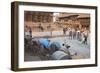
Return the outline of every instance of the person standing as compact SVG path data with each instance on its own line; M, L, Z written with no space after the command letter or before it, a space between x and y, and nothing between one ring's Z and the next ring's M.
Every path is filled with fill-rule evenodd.
M77 38L76 37L76 31L73 27L72 34L73 39Z
M30 26L29 29L30 38L32 38L32 30Z
M66 33L66 28L63 28L63 35L67 34Z
M69 39L72 39L72 29L69 28Z
M86 29L83 33L83 39L84 37L83 43L86 44L87 44L88 32Z
M77 30L77 40L79 40L80 42L81 38L81 34L80 30Z

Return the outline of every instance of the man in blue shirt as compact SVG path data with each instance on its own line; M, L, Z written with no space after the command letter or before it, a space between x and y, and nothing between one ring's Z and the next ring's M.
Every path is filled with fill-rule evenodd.
M45 50L49 51L47 52L51 54L52 53L60 49L61 47L59 42L57 41L50 42L50 40L46 39L42 38L44 39L40 39L39 41L41 45L42 46L46 49Z
M50 40L46 39L42 38L44 39L40 39L39 41L42 46L47 49L49 48L49 46Z

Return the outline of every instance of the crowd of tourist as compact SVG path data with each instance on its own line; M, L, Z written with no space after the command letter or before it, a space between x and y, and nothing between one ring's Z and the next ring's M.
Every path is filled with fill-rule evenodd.
M83 44L87 44L87 43L89 36L89 30L86 28L81 29L71 28L65 28L64 27L63 32L64 35L69 37L69 39L73 40L74 39L78 39L76 40L82 41Z

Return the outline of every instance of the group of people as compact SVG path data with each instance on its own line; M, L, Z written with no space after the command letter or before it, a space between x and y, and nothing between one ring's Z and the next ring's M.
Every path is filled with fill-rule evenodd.
M25 52L29 53L31 55L38 56L42 59L44 60L45 59L52 59L48 56L51 55L55 52L58 51L60 51L67 54L66 58L69 59L71 59L71 56L68 48L71 47L69 45L65 43L64 44L63 43L61 47L60 43L57 41L53 41L53 42L49 40L51 39L43 38L33 38L32 35L32 28L28 26L25 26L24 31L24 42ZM74 39L76 36L76 29L74 33L75 33L73 37L73 32L75 30L71 30L71 28L70 30L66 28L65 30L64 28L64 33L65 35L68 30L69 32L69 36L69 37ZM72 33L70 33L70 31L72 31ZM62 47L63 45L65 47ZM65 60L65 57L64 58Z
M82 41L83 44L87 44L88 39L89 35L89 32L86 28L82 29L70 28L65 28L64 27L63 32L64 35L69 37L69 39L72 39L70 40L75 39L76 39L80 41ZM67 34L66 35L66 33L67 33Z

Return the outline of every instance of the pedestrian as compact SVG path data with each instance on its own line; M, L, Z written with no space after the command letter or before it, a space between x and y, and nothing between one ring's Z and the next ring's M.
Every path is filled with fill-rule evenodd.
M81 41L81 34L80 30L77 30L77 40Z
M87 44L88 32L86 29L83 33L83 39L84 37L83 42L85 44Z
M29 28L30 38L32 38L32 30L30 26Z
M66 26L65 30L66 28L66 32L65 33L67 37L68 34L68 28Z
M63 28L63 35L67 34L66 33L66 28Z
M72 38L75 39L76 37L76 31L73 27L72 32Z
M69 29L69 39L72 39L72 29Z

